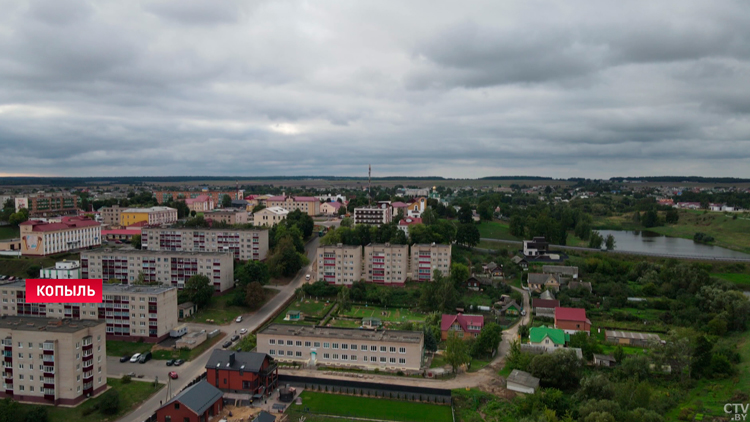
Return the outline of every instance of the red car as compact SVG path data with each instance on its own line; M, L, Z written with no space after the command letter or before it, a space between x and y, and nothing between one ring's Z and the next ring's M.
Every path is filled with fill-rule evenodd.
M173 371L172 371L170 372L169 373L169 377L172 379L177 379L178 377L178 376L177 372Z

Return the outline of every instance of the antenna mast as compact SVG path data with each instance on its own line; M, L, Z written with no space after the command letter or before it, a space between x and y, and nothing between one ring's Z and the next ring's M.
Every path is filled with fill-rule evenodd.
M371 165L368 165L368 206L371 206Z

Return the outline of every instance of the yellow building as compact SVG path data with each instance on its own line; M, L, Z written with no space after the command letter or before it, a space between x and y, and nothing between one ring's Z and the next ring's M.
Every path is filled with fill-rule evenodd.
M150 225L168 224L176 222L178 218L176 209L162 206L156 206L158 207L144 208L131 208L120 211L120 225L126 227L137 223L144 222Z

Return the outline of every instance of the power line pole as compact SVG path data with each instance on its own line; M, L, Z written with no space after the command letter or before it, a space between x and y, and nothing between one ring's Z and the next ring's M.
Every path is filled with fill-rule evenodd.
M371 206L371 165L368 165L368 206Z

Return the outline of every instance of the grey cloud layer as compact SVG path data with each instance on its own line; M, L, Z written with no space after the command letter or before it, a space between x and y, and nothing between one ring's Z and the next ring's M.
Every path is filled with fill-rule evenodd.
M369 162L381 174L469 177L500 174L607 177L624 174L694 174L750 177L750 10L744 1L680 2L630 2L615 6L598 2L428 2L172 1L104 1L36 0L22 3L0 0L0 135L0 157L0 174L116 175L224 175L363 174Z

